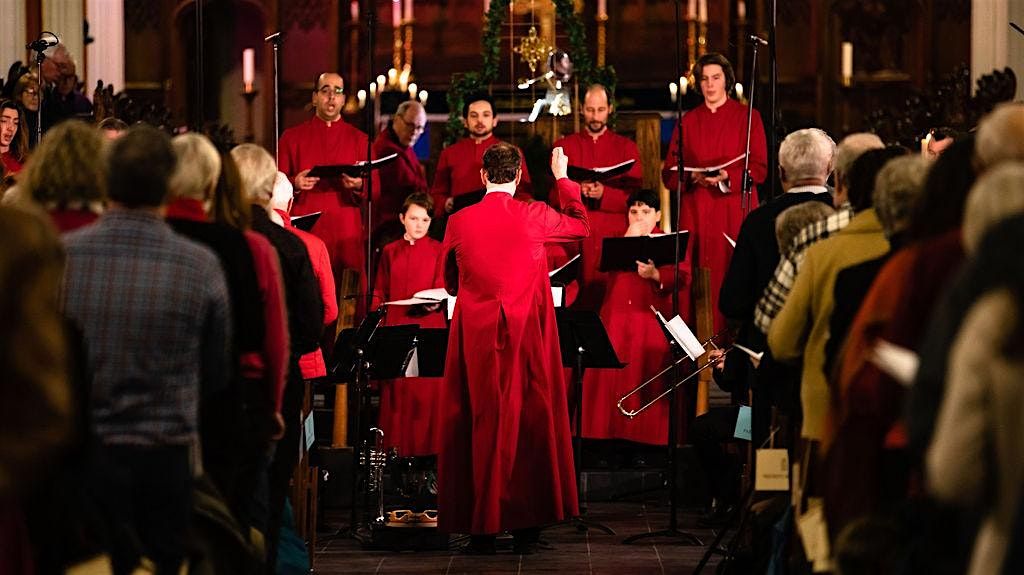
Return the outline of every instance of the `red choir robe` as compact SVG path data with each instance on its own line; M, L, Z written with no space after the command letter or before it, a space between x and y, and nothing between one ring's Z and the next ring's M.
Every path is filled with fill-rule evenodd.
M398 156L394 162L383 167L379 172L380 186L374 188L373 205L373 227L375 232L380 229L381 224L394 224L396 233L401 236L401 227L397 217L407 196L414 193L428 193L428 188L424 170L413 148L402 146L390 126L378 134L373 144L373 153L375 158L384 157L396 152Z
M576 305L584 309L596 309L601 305L607 285L607 273L598 271L603 237L623 236L627 226L626 203L630 195L642 187L643 171L637 145L630 139L607 130L596 141L587 133L577 133L562 138L554 143L552 147L562 147L571 165L589 169L614 165L631 159L637 161L629 171L604 183L604 195L598 200L584 198L592 233L582 244L581 292ZM557 199L552 197L552 203L556 205Z
M365 235L361 212L361 199L350 191L342 188L340 180L321 179L311 190L301 191L296 188L292 214L298 216L319 212L323 212L310 232L324 240L331 258L331 265L337 280L344 269L364 270L365 252ZM308 120L285 131L280 138L278 166L292 181L299 172L321 165L348 164L366 160L368 141L366 134L341 119L329 124L315 115ZM379 189L379 176L374 172L373 188ZM364 191L367 183L364 178Z
M401 457L437 454L439 395L443 378L411 377L380 382L380 413L378 425L384 432L384 443L387 448L396 447ZM428 236L412 242L403 238L387 244L383 250L375 281L375 301L380 302L411 298L416 292L436 287L435 274L442 247L441 243ZM401 325L416 324L426 328L446 328L444 309L423 315L411 314L413 306L387 306L384 325Z
M485 189L480 174L482 167L482 156L489 147L501 141L492 135L478 144L471 138L465 138L443 149L439 158L432 187L430 192L433 197L435 206L435 218L443 215L446 200L450 197L454 198L469 193ZM528 171L524 159L521 163L522 177L514 198L520 200L532 200L532 187Z
M323 325L328 326L338 318L338 299L336 293L336 286L329 256L325 243L319 238L311 233L299 229L293 226L288 212L281 210L275 210L281 217L283 221L283 226L303 241L310 259L313 270L319 284L324 311L323 318ZM327 376L327 371L322 349L319 346L316 350L306 353L299 358L299 365L303 379L313 379Z
M516 202L508 192L492 191L479 203L454 214L448 222L441 260L447 289L458 296L450 331L443 391L438 485L439 529L444 532L490 534L553 523L578 514L578 508L566 398L555 318L549 284L545 243L578 241L589 234L589 226L577 184L563 178L556 183L563 210L561 214L545 204Z
M9 152L5 152L0 155L0 175L4 176L16 174L23 168L23 162L18 160L14 155Z
M719 310L718 302L720 289L729 264L733 248L723 236L723 232L736 241L743 218L741 192L744 161L740 160L725 169L729 176L730 193L724 194L716 187L696 186L689 178L684 178L682 205L679 220L679 229L690 231L688 250L695 267L710 269L710 296L716 334L726 327L725 318ZM744 153L746 145L747 106L729 98L714 113L703 104L685 114L682 119L684 145L683 159L685 167L707 167L722 164ZM767 151L764 131L759 114L755 108L752 119L750 171L754 185L764 182L767 175ZM671 193L675 193L678 177L677 171L670 169L678 163L678 126L674 129L662 173L662 180ZM758 206L757 189L752 187L750 211Z
M656 307L667 318L671 318L672 292L674 282L673 265L658 267L661 279L660 286L649 279L641 278L636 271L617 271L608 273L608 287L599 313L619 360L627 365L621 369L592 369L585 372L583 386L582 437L602 439L621 439L655 445L667 445L669 398L661 400L633 419L623 416L617 406L618 401L631 390L660 371L672 361L668 342L650 306ZM669 381L665 378L653 383L624 403L626 409L636 409L662 392ZM684 285L689 283L689 273L681 270L680 280ZM651 233L662 233L656 227Z

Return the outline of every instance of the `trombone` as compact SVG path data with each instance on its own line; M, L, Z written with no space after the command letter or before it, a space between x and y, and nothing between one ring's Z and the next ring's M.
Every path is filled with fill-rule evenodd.
M684 355L647 380L630 391L618 400L617 406L622 415L632 419L674 391L679 387L697 376L703 371L719 362L732 350L732 345L721 349L713 341L728 330L723 330L700 344L705 349L705 353L716 350L723 351L722 355L699 366L686 377L670 386L664 391L635 410L629 410L624 407L624 402L634 395L640 392L668 372L678 366L683 362L691 359L688 355ZM660 313L654 310L671 344L682 346L678 344L675 337L669 330ZM692 360L697 362L698 357Z

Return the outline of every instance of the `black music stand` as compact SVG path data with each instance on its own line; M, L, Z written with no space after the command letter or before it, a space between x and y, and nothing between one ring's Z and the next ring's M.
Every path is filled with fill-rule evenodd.
M616 532L607 526L595 521L589 520L582 516L585 511L582 491L579 487L582 471L582 421L583 375L586 368L620 369L626 365L620 362L598 314L594 311L557 308L556 315L563 366L575 368L575 387L574 391L575 417L573 445L576 481L581 515L569 520L582 532L592 527L614 536Z

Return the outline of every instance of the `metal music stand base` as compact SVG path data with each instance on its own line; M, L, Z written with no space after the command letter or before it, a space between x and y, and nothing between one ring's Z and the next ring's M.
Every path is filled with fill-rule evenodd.
M622 544L632 544L639 541L650 538L661 537L685 540L691 544L697 546L704 546L703 542L695 535L689 532L679 530L673 527L666 529L652 532L637 534L629 537L623 540Z

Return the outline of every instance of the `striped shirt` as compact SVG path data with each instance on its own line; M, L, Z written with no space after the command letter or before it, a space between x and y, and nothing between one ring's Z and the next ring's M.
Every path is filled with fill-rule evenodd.
M854 214L851 206L846 202L836 213L803 228L794 239L787 250L783 253L774 273L754 311L754 324L763 333L767 334L772 321L784 305L794 283L798 271L808 247L816 242L827 238L844 228L850 221Z
M63 299L66 315L83 330L89 367L93 376L91 408L96 433L105 444L150 446L188 444L197 440L199 392L210 390L226 381L230 332L230 311L225 278L216 255L209 249L174 233L162 219L149 212L119 209L108 212L95 223L64 236L67 259Z

